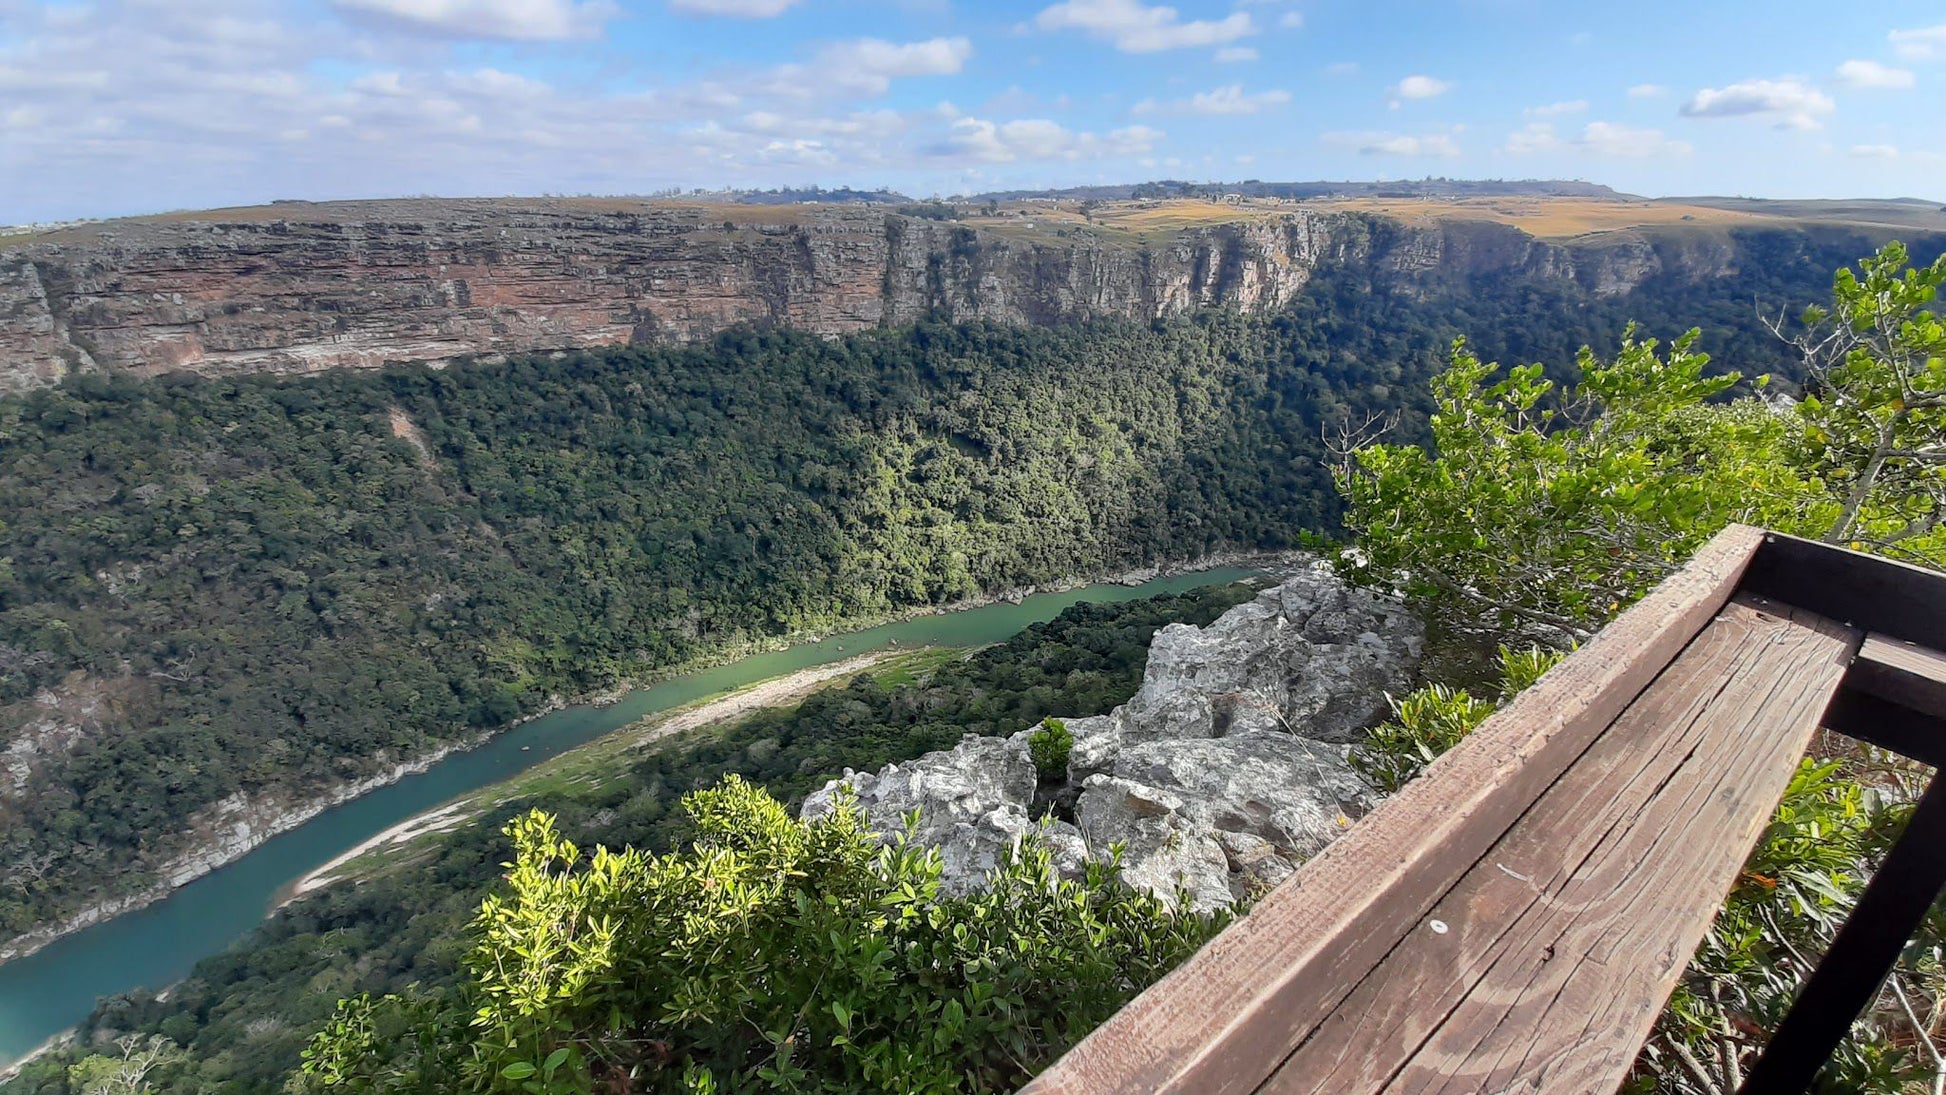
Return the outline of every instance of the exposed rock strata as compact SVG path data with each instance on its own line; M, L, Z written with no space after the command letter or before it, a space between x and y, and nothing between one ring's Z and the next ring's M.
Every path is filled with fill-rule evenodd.
M1053 821L1042 830L1071 869L1120 845L1125 879L1165 896L1182 889L1195 907L1216 907L1278 883L1370 807L1369 790L1346 761L1349 740L1385 712L1386 694L1407 688L1420 653L1424 628L1401 605L1346 587L1323 570L1307 570L1231 611L1205 629L1174 624L1155 635L1141 692L1110 715L1067 721L1076 741L1067 778L1080 792L1073 825ZM899 831L907 814L918 811L915 839L941 848L946 888L959 892L976 885L1030 829L1037 784L1025 731L1009 739L968 737L956 747L874 773L850 773L806 799L805 817L827 813L847 785L873 827L885 835Z
M1289 302L1324 265L1344 264L1412 291L1460 290L1474 277L1530 276L1573 280L1593 293L1621 292L1667 271L1706 275L1732 272L1734 255L1677 252L1632 236L1633 246L1570 246L1544 242L1503 224L1456 222L1410 226L1348 213L1301 210L1240 214L1234 222L1193 226L1145 243L1086 233L1041 234L908 217L859 206L745 207L666 202L511 200L305 204L102 223L63 230L0 249L0 391L32 388L78 369L108 367L149 374L171 371L305 373L329 368L697 338L738 323L776 324L832 334L910 322L929 314L1034 324L1109 315L1147 320L1216 305L1260 310Z

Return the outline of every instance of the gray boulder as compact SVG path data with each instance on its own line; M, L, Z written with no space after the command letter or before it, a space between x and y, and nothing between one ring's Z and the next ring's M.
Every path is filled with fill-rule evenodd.
M1410 687L1423 642L1423 627L1401 604L1347 587L1326 570L1312 567L1227 613L1204 629L1175 624L1156 633L1141 690L1109 715L1064 720L1074 739L1066 787L1051 800L1074 805L1075 826L1056 821L1040 827L1063 871L1071 874L1120 846L1124 880L1171 899L1180 892L1198 909L1225 905L1278 884L1370 808L1369 789L1347 762L1348 743L1387 712L1387 695ZM851 786L875 831L895 835L910 810L921 814L915 839L941 847L946 888L960 893L977 885L1031 829L1037 779L1025 732L1008 739L967 737L959 746L872 774L850 774L806 799L805 817L829 812L840 784Z
M1423 647L1424 627L1402 604L1349 587L1326 569L1312 568L1295 575L1203 628L1173 624L1155 634L1141 690L1111 715L1067 722L1076 740L1069 778L1077 783L1109 769L1113 758L1129 747L1151 741L1212 738L1272 730L1324 742L1348 742L1387 713L1386 696L1409 688Z
M1279 731L1254 731L1220 738L1149 742L1128 748L1114 759L1111 772L1089 777L1077 808L1082 834L1094 848L1122 842L1125 877L1142 885L1182 870L1180 847L1153 839L1155 833L1193 833L1204 839L1219 867L1210 885L1199 878L1189 888L1198 907L1224 904L1275 884L1342 832L1371 806L1367 787L1346 762L1343 748L1295 737ZM1125 825L1136 800L1151 814L1165 807L1167 816ZM1213 857L1200 846L1194 853L1200 865Z
M1092 852L1105 857L1118 845L1122 852L1122 880L1171 900L1181 890L1194 907L1206 909L1226 905L1233 899L1227 855L1208 830L1197 827L1183 799L1165 791L1099 773L1089 778L1076 811L1081 837Z
M977 887L989 872L1000 866L1028 831L1039 828L1029 817L1038 779L1024 736L1012 739L968 735L953 749L930 753L906 764L892 764L875 774L851 772L807 796L800 813L807 820L830 814L847 787L871 829L888 842L904 831L906 815L918 811L914 842L939 847L942 858L941 888L950 893L965 893ZM1078 832L1070 825L1056 823L1046 826L1043 838L1054 852L1057 865L1071 873L1080 871L1087 857Z

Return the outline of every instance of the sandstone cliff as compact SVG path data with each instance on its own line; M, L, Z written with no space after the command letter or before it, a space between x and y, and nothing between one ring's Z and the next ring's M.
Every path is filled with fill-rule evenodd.
M699 337L738 323L776 324L835 334L940 315L1036 324L1103 316L1152 319L1210 306L1268 309L1287 303L1321 268L1338 263L1410 291L1462 291L1472 278L1514 276L1569 279L1595 294L1619 293L1657 275L1710 276L1735 272L1735 255L1721 243L1681 247L1623 232L1597 246L1546 242L1508 225L1474 221L1401 222L1343 211L1248 208L1153 218L1140 230L1029 205L958 223L851 205L762 207L620 200L506 199L294 204L98 223L28 238L0 249L0 393L49 383L76 369L285 373Z

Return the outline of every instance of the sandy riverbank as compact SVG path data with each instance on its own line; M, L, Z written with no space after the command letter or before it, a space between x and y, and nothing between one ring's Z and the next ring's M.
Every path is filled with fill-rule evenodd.
M555 761L591 747L624 739L626 747L634 748L702 727L732 721L758 710L798 702L822 686L868 669L889 657L909 650L878 650L773 678L722 696L645 718L550 759ZM449 831L472 820L495 803L494 788L490 786L394 825L306 874L278 895L277 907L334 882L339 868L375 849L408 842L426 834Z

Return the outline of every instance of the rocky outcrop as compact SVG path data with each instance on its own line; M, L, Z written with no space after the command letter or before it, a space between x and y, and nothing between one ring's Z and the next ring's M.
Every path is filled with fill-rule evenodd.
M1027 831L1041 828L1028 815L1039 781L1024 738L1006 739L969 735L953 750L935 752L902 765L893 763L876 774L847 771L845 777L806 797L800 813L805 819L829 815L848 794L875 830L887 838L904 831L907 816L917 810L918 820L910 835L915 843L939 847L942 855L942 886L949 892L966 892L998 866ZM1084 861L1078 833L1070 824L1054 823L1044 829L1059 861L1076 868Z
M1040 786L1029 755L1029 731L1004 739L968 737L957 747L874 773L850 773L806 799L805 816L821 816L848 792L880 834L896 833L916 810L915 840L941 848L946 886L957 891L976 885L1026 833L1039 827L1069 870L1120 846L1125 879L1167 897L1182 891L1196 907L1222 906L1278 883L1370 807L1369 789L1347 762L1348 742L1386 711L1386 694L1409 687L1424 635L1421 624L1397 603L1346 587L1327 571L1312 569L1296 574L1202 629L1174 624L1155 635L1141 691L1110 715L1066 721L1075 739L1066 789ZM1036 821L1030 814L1037 801L1074 800L1074 821Z
M1665 268L1661 252L1549 244L1506 225L1466 221L1410 226L1345 211L1239 209L1234 219L1137 236L1034 224L1029 212L967 224L906 216L858 205L750 206L620 200L510 199L289 204L93 224L50 232L0 249L0 391L32 388L78 369L287 373L703 337L737 323L775 324L834 334L943 316L1030 324L1109 316L1148 320L1212 306L1260 309L1283 306L1323 267L1341 263L1412 292L1451 291L1480 276L1535 276L1572 279L1598 293L1622 292Z
M1400 690L1418 656L1423 627L1403 606L1348 587L1327 572L1313 570L1292 577L1203 629L1170 624L1155 635L1141 691L1110 715L1068 721L1075 742L1070 771L1077 782L1111 767L1113 759L1132 746L1155 740L1228 737L1259 731L1278 731L1321 742L1346 743L1386 712L1386 692Z

